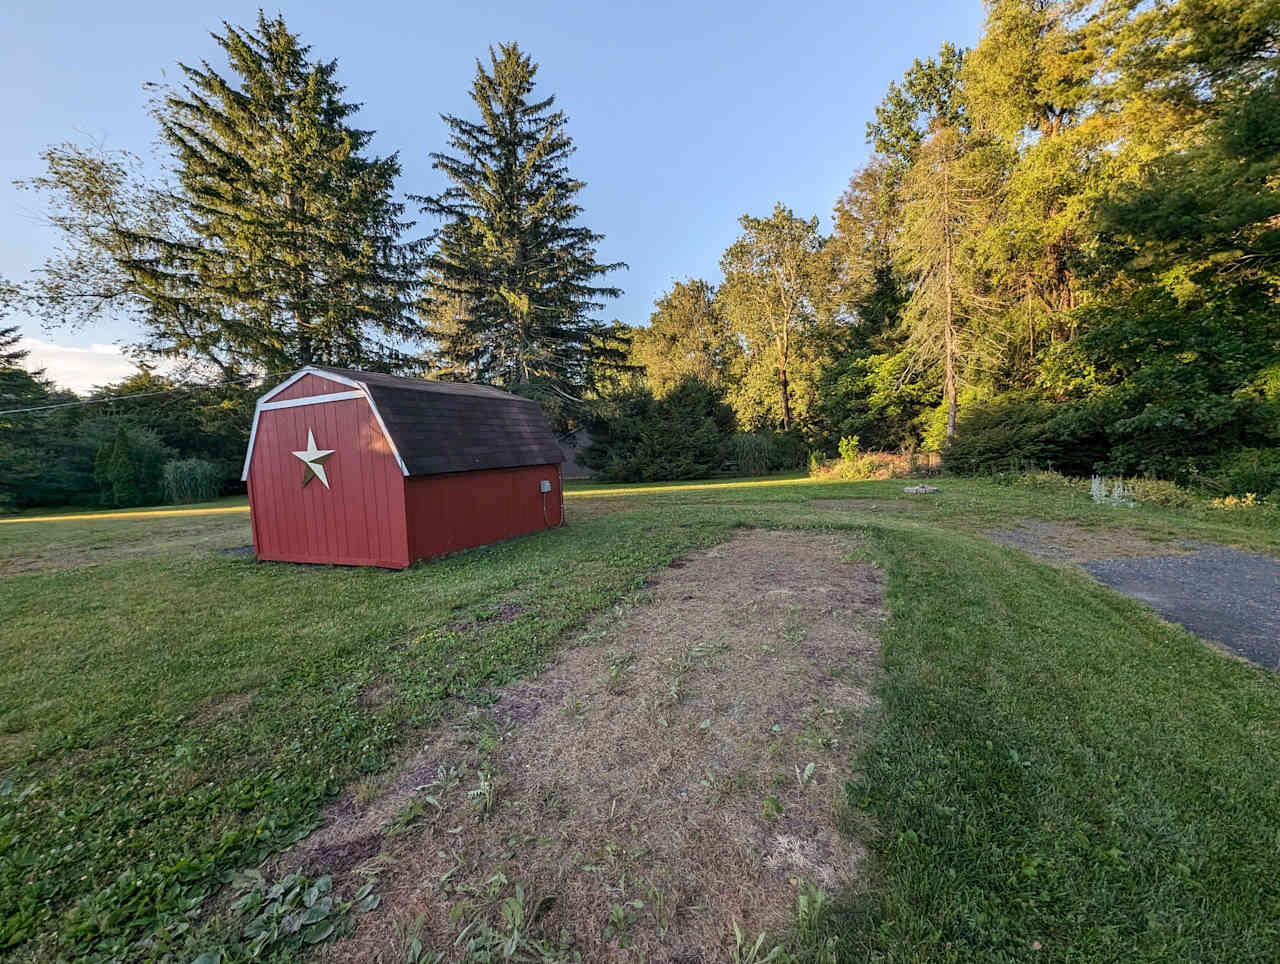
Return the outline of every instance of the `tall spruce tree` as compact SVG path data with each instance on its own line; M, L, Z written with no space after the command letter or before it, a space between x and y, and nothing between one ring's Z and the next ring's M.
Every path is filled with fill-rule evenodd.
M602 236L577 223L583 209L574 200L585 184L571 177L565 163L575 148L565 129L565 113L553 109L554 97L533 98L536 63L513 42L490 49L488 69L479 60L471 95L480 115L478 121L443 114L453 153L433 153L434 166L448 178L449 186L437 195L417 198L425 212L443 220L428 267L429 294L423 308L441 372L527 391L577 395L590 383L592 366L599 361L625 361L625 355L591 314L622 291L595 282L624 264L600 264L595 249Z
M282 20L260 14L254 30L227 25L213 38L226 54L229 70L224 76L207 63L182 67L186 84L161 96L154 111L173 161L169 185L145 183L132 158L68 145L46 151L49 173L28 183L52 196L53 222L67 243L28 291L46 316L66 313L87 321L102 309L131 309L148 334L141 348L151 353L213 362L228 378L250 370L276 371L314 362L364 367L392 367L400 358L400 345L419 331L411 306L419 268L414 244L401 241L410 225L391 193L400 168L396 156L376 157L366 154L373 133L350 125L358 106L344 100L335 61L317 61Z

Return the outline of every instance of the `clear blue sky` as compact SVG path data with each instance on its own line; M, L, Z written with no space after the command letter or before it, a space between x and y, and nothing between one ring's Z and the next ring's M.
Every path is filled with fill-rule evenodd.
M466 113L475 60L493 42L516 39L540 63L539 90L556 94L578 149L571 170L586 181L584 223L606 235L599 257L631 265L614 279L626 294L602 313L631 323L647 320L653 300L676 279L697 275L717 281L719 256L736 235L739 215L767 213L779 199L804 216L819 214L829 228L832 205L867 154L864 125L892 79L899 78L915 57L934 53L944 39L970 46L978 37L983 12L979 0L744 4L740 2L636 4L543 2L425 3L293 3L279 8L319 58L337 58L350 98L365 105L357 122L378 132L373 148L380 153L399 151L404 171L401 192L433 193L441 184L426 155L444 145L440 113ZM250 25L256 16L256 3L25 1L0 8L0 100L6 111L0 146L0 276L20 281L53 248L54 235L40 223L38 200L10 182L39 173L38 151L52 142L89 139L146 154L154 137L142 83L176 77L175 62L207 58L222 67L209 34L223 19ZM68 347L130 340L132 331L121 323L84 331L42 331L35 321L18 318L28 336ZM53 379L71 383L73 361L51 354L46 362Z

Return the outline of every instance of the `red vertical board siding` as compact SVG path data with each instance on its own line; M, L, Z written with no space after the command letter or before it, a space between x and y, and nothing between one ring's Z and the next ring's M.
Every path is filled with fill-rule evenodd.
M308 373L294 383L267 398L269 402L275 402L313 396L352 391L357 390L353 386Z
M410 552L413 559L425 559L560 525L562 506L559 466L543 465L407 478L404 482ZM550 482L551 490L543 495L538 488L542 479Z
M405 518L405 490L402 472L365 399L350 400L265 410L260 412L248 480L256 555L266 560L405 567L411 562ZM312 430L318 448L335 450L324 464L330 488L314 477L304 488L301 484L305 464L291 453L306 448L308 429Z

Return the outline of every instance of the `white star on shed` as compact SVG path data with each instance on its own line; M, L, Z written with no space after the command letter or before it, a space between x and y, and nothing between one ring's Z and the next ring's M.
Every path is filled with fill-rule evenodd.
M337 450L322 450L317 447L312 430L308 428L307 449L300 451L293 451L292 454L303 462L305 466L302 481L304 488L313 477L317 477L328 490L329 486L323 463Z

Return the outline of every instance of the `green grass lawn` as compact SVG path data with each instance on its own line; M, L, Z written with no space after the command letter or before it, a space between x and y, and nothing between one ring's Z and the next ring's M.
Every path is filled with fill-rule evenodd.
M891 619L885 631L881 722L867 750L851 763L850 799L865 816L874 858L866 888L835 901L816 929L835 939L837 957L906 960L1272 960L1280 938L1280 683L1275 676L1222 655L1074 570L1040 564L982 538L979 530L1025 518L1071 521L1086 527L1125 526L1154 538L1196 538L1280 554L1274 513L1099 507L1079 492L943 479L940 494L902 508L901 483L815 483L795 478L647 487L571 484L566 527L398 572L261 564L220 551L249 541L247 515L75 520L0 526L0 946L19 959L88 955L188 960L205 935L196 911L226 873L251 864L313 827L321 806L346 785L382 772L455 699L485 702L494 687L533 670L574 630L678 555L723 539L737 526L847 528L860 535L865 556L886 568ZM852 498L891 500L865 512L835 511L811 503ZM372 686L391 698L362 699Z

